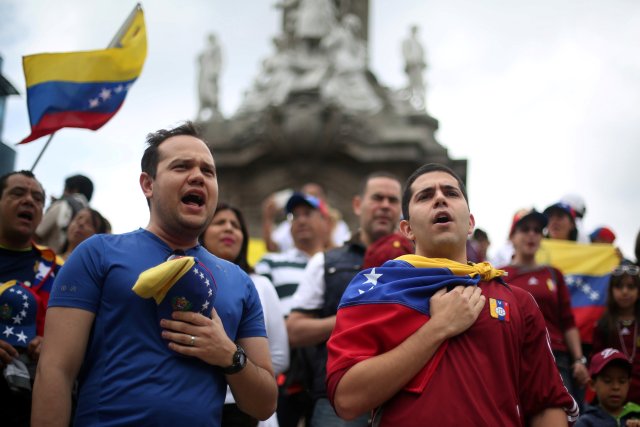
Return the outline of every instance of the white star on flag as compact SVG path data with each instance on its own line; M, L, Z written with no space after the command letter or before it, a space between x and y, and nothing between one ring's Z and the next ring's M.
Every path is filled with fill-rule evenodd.
M114 88L114 92L117 94L119 94L124 88L125 87L121 84L118 85L118 86Z
M194 268L194 273L197 275L200 273L198 269L196 268Z
M25 301L22 305L23 305L24 308L29 308L29 303Z
M205 284L208 286L210 286L210 281L207 279L209 278L205 279Z
M14 324L21 324L22 319L23 319L22 317L18 315L18 316L13 317L12 319Z
M204 275L201 271L200 276L200 278L203 279L206 277Z
M22 297L23 300L27 300L28 298L26 294L25 293Z
M13 327L11 327L5 326L5 331L4 329L3 334L7 337L14 334L13 329Z
M111 90L107 89L108 88L103 88L100 93L99 96L104 101L105 101L111 97Z
M212 295L212 289L209 289L208 292L208 296L211 297Z
M9 292L14 293L15 293L15 289L11 288L9 291Z
M23 310L20 312L20 316L25 317L26 317L27 314L25 310Z
M368 279L362 284L364 285L371 282L372 286L366 290L370 290L374 288L377 284L378 279L383 275L381 274L377 274L375 271L375 266L371 271L370 273L367 273L363 275ZM364 293L366 291L363 291L359 290L360 294Z
M18 342L22 342L26 343L27 336L22 332L24 331L20 331L20 333L16 335L18 339Z
M89 100L89 106L90 108L94 108L98 106L99 104L99 99L97 98L93 98Z
M381 274L376 274L375 269L374 267L369 274L364 274L364 276L368 279L362 284L372 283L375 287L377 284L378 279L383 275Z
M207 300L202 306L202 307L201 311L205 311L208 307L209 305L209 301Z
M22 290L18 290L16 293L19 295L22 295L23 294Z

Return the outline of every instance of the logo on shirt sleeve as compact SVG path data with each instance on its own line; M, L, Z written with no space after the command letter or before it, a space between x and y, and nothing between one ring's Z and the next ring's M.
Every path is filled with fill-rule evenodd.
M490 298L490 313L491 317L495 318L501 321L510 322L510 312L509 303L505 301L492 298Z

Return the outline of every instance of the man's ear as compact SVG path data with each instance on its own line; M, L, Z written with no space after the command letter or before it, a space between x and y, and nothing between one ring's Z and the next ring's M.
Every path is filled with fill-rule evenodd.
M409 221L403 219L403 220L400 221L399 226L400 230L405 237L415 243L415 237L411 228Z
M473 233L475 226L475 219L473 215L474 214L470 214L469 219L469 225L468 236L471 236Z
M144 172L142 172L139 179L140 186L146 198L149 199L151 198L153 191L153 184L154 180L153 179L148 173Z
M357 195L353 197L352 202L352 208L355 215L359 217L361 213L361 206L362 200L361 196Z
M591 378L589 378L587 383L590 389L595 392L595 387L594 380Z

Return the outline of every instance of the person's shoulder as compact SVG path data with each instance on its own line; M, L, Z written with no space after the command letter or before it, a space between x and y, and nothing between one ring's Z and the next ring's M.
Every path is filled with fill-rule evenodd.
M257 289L270 287L273 288L273 286L271 282L267 277L257 274L251 274L250 277Z

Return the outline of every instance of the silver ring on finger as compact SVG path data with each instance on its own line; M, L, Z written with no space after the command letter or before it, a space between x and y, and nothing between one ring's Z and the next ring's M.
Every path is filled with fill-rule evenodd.
M189 345L193 347L194 345L195 347L196 337L192 335L191 334L190 339Z

